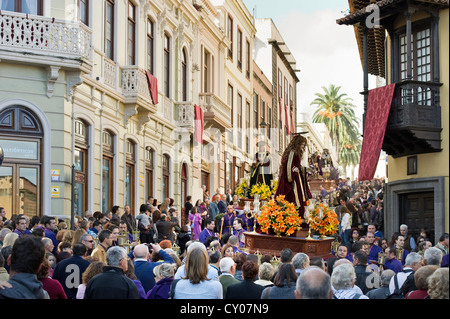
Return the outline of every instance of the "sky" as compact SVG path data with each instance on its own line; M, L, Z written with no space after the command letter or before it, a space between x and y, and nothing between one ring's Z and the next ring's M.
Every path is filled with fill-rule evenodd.
M297 74L300 81L297 86L298 93L297 102L299 113L308 113L311 118L316 108L309 105L315 98L315 93L323 93L322 86L328 87L331 83L341 87L340 93L346 93L357 107L355 114L362 119L363 109L363 97L360 93L363 89L363 72L353 26L343 26L336 24L336 20L344 16L344 11L348 10L348 0L243 0L250 13L255 12L255 18L272 18L290 50L293 54L297 62L296 69L302 70Z

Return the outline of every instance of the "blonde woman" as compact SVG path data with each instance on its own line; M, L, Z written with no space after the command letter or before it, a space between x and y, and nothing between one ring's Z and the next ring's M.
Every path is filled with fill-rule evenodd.
M155 278L155 285L147 294L147 299L169 299L169 295L172 283L174 279L174 265L167 263L162 263L154 268L153 271Z
M76 295L76 299L84 299L84 295L86 287L91 278L95 277L94 276L103 272L103 266L104 268L107 264L101 261L94 261L89 265L83 273L82 276L82 283L78 286L78 290Z
M180 267L178 270L184 269L184 274L181 275L181 279L177 282L173 289L173 299L223 299L223 293L222 286L217 279L209 279L208 275L209 267L209 258L205 246L201 243L198 244L194 243L189 246L184 267Z
M430 297L430 299L449 299L449 268L445 267L446 268L439 268L427 279L428 287L428 294Z
M15 241L16 241L19 236L17 233L12 232L7 234L6 235L3 241L3 245L2 248L8 247L9 246L13 246Z

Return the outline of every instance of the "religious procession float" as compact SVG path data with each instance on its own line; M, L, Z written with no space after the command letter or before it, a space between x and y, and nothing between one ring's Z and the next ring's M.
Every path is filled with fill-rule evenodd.
M309 159L309 167L304 167L301 163L307 141L301 133L295 135L283 154L279 170L278 179L274 180L271 170L270 153L257 154L249 178L242 178L234 193L239 196L241 213L240 217L254 226L245 233L245 249L250 253L279 256L282 249L289 248L295 253L300 252L306 253L310 257L321 257L325 259L330 258L334 239L333 235L337 234L339 223L338 217L333 208L328 206L328 201L320 198L320 189L311 190L310 181L319 182L326 185L327 180L334 169L325 153L325 161L314 154L314 157ZM315 158L318 162L310 161Z

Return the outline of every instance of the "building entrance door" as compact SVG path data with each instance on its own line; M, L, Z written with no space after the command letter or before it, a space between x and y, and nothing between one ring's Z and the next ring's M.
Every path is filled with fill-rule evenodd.
M413 193L405 194L400 196L400 218L399 220L400 224L406 224L410 233L416 238L419 236L421 228L426 228L432 239L434 238L434 233L435 229L434 224L434 192L423 192L421 193Z

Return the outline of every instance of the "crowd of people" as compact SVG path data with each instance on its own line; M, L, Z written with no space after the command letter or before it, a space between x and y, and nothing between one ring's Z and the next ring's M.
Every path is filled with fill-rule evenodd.
M257 228L254 217L243 212L237 203L239 199L230 191L221 195L218 189L211 198L208 193L194 204L190 196L180 212L172 199L168 198L162 203L151 197L140 207L139 214L134 216L128 206L114 206L108 214L86 212L84 217L77 217L73 226L48 215L30 218L22 214L6 219L4 209L0 207L0 299L411 299L449 299L448 250L449 234L443 234L438 243L433 243L431 235L425 232L416 238L409 233L407 225L402 225L389 241L383 237L383 180L375 180L370 183L352 183L345 179L333 184L329 190L322 189L317 199L325 202L337 212L340 222L340 228L329 258L313 257L284 248L276 260L271 256L251 253L244 248L245 231L252 231Z

